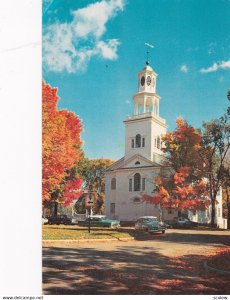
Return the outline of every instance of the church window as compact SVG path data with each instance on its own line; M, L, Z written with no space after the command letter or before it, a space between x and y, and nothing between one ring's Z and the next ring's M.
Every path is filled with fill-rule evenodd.
M135 142L133 138L132 141L132 148L134 148Z
M142 147L145 147L145 138L142 138Z
M134 176L134 191L140 191L141 179L141 177L139 173L136 173Z
M160 149L160 137L157 137L157 148Z
M142 178L142 191L145 191L145 185L146 179L144 178Z
M132 179L129 179L129 190L131 193L132 189Z
M140 165L140 163L141 162L137 161L136 160L135 165Z
M110 212L111 214L115 214L115 203L111 203L110 206Z
M112 178L111 183L111 190L115 190L116 188L116 178Z
M141 135L139 134L136 135L135 147L137 148L141 147Z

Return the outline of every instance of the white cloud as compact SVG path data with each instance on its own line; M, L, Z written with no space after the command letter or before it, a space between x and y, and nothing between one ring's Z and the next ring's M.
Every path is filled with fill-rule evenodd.
M182 65L180 68L181 71L185 73L189 72L188 71L188 67L186 65Z
M124 0L102 0L102 1L91 4L84 8L72 11L73 19L70 23L57 23L49 25L44 31L43 44L43 60L45 67L50 70L56 72L66 71L70 73L85 70L91 58L95 56L98 56L104 59L114 60L118 57L117 53L120 42L118 39L109 39L105 41L102 40L102 36L106 31L106 23L120 11L124 10Z
M119 10L123 10L124 4L123 0L112 0L108 1L102 0L104 1L94 3L86 7L73 12L72 13L74 17L73 24L75 32L78 37L82 37L86 38L87 36L91 34L96 37L100 38L106 30L105 25L110 18L115 16Z
M207 68L204 68L200 69L201 74L202 73L206 73L215 72L218 70L223 69L230 69L230 60L226 61L217 62L213 63L213 65Z
M131 104L131 101L127 99L128 100L125 100L126 105L127 104Z
M120 44L120 42L116 39L112 39L107 42L101 41L100 41L97 43L96 48L103 58L113 60L117 58L117 49Z

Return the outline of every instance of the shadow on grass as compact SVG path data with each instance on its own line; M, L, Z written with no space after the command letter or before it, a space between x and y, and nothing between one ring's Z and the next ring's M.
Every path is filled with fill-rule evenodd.
M165 294L169 295L178 294L230 294L229 277L212 275L206 273L201 266L206 257L198 255L188 255L178 259L168 257L161 254L152 247L142 247L137 245L128 248L124 246L118 246L115 250L111 251L100 250L93 248L62 248L56 247L48 248L44 248L43 255L43 264L44 270L43 274L44 294L62 295L64 294L68 295L73 294L77 295L124 294Z
M170 242L188 243L195 244L206 244L225 245L230 246L230 231L228 235L228 233L221 234L222 231L216 230L200 230L196 228L191 230L167 230L166 234L156 233L151 235L146 232L141 231L137 231L132 228L122 228L115 229L109 228L95 227L91 227L91 233L95 236L110 236L119 240L120 237L114 235L115 232L122 233L127 233L131 237L132 237L136 240L142 241L145 240L158 240ZM50 231L60 229L60 230L79 231L84 231L88 233L88 227L60 227L56 226L54 227L47 227Z

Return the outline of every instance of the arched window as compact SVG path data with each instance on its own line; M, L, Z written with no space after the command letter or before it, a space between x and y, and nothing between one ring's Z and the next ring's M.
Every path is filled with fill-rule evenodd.
M157 148L160 149L160 137L157 137Z
M116 178L112 178L111 181L111 190L115 190L116 188Z
M141 147L141 135L139 134L137 134L135 140L135 147L137 148Z
M140 191L141 181L141 177L139 173L136 173L134 176L134 191Z
M140 165L140 163L141 162L137 161L136 160L135 165Z

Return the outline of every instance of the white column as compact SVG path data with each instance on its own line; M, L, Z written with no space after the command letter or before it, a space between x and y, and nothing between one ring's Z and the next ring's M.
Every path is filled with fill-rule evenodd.
M157 101L157 114L159 117L159 98Z
M146 97L144 95L143 106L143 113L146 113Z
M152 103L153 107L153 114L156 115L156 102L154 98Z

